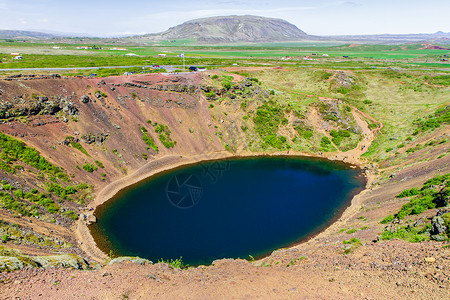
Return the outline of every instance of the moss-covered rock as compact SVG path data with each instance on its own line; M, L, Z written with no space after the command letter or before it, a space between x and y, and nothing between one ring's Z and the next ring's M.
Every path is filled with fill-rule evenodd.
M0 247L0 272L9 272L31 267L36 268L43 268L45 269L53 267L58 267L71 268L79 270L86 270L100 267L98 265L89 263L84 259L77 255L71 254L67 254L47 256L29 256L24 254L20 251L3 247Z
M119 257L114 259L109 262L109 265L112 265L116 263L120 263L126 261L142 265L148 264L152 264L152 262L148 260L137 257Z

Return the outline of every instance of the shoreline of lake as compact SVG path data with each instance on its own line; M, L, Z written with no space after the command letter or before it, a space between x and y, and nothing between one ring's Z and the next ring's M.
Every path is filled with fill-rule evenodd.
M326 157L304 153L290 151L289 155L285 152L267 153L256 153L244 151L237 153L232 153L225 151L220 151L212 153L188 156L172 155L158 158L148 163L133 173L116 181L111 183L101 190L91 205L91 209L87 213L86 220L93 219L97 207L113 199L120 193L125 191L150 179L155 175L182 167L204 162L235 158L271 156L300 157L318 158L331 160L349 165L354 168L358 167L362 170L362 163L357 159L356 160L349 159L345 162L336 155ZM365 175L366 185L355 195L349 200L349 204L345 206L343 210L338 213L336 217L318 230L299 242L291 244L289 248L295 247L301 244L309 242L331 230L334 225L353 214L362 200L361 196L370 184L372 180ZM75 231L81 248L93 259L100 262L104 261L108 258L107 254L100 250L88 225L90 225L81 217L77 224Z

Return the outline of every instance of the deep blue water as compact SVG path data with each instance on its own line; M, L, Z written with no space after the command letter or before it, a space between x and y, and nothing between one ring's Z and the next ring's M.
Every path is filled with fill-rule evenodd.
M109 253L110 249L116 255L138 256L152 260L182 258L184 262L191 265L208 264L218 258L238 258L259 257L270 254L273 250L297 243L320 231L338 217L348 205L353 195L361 190L365 183L359 171L341 163L309 158L281 157L258 157L207 162L174 170L155 176L148 180L121 193L96 211L98 222L90 227L100 248Z

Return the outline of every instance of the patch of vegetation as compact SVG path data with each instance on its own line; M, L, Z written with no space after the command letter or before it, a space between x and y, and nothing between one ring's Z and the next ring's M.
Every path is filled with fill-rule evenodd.
M143 135L143 141L148 145L156 152L160 151L159 150L158 147L155 143L152 137L148 135L148 132L146 128L142 126L140 129Z
M299 261L306 259L306 256L301 256L300 258L296 259L291 259L291 261L285 266L289 267L294 265Z
M286 137L278 135L279 126L284 116L284 112L282 107L278 105L273 101L269 101L268 103L264 104L258 108L254 117L253 116L253 121L255 125L255 130L262 139L262 143L261 145L264 150L270 147L278 149L284 149L288 148L287 141Z
M332 136L332 140L335 145L338 146L340 145L343 140L350 137L351 135L351 133L347 130L341 130L335 131L337 130L331 130L330 135Z
M311 73L313 74L310 76L312 80L317 81L324 81L329 79L333 74L333 73L325 71L326 70L315 70Z
M301 137L308 140L309 139L314 135L314 132L312 127L308 126L304 125L306 124L302 124L294 127L295 131L296 130L300 137Z
M90 157L90 156L86 150L84 148L75 138L71 136L67 136L66 139L66 141L68 141L72 147L78 150L84 154Z
M379 124L375 123L370 123L369 125L368 123L368 128L371 130L373 130L379 127Z
M2 160L0 160L0 169L8 173L13 174L15 173L15 171L11 166L10 164L6 163Z
M162 259L158 260L158 263L165 263L171 266L176 269L188 269L189 267L189 265L188 264L184 264L182 260L182 257L178 258L180 259L170 259L166 260Z
M67 210L63 212L63 215L75 221L78 220L79 217L78 214L71 210Z
M347 246L345 248L343 254L348 254L352 252L355 249L361 246L363 246L362 245L361 241L357 238L353 238L349 240L343 240L343 244Z
M1 207L7 210L10 210L15 212L24 216L31 216L31 212L29 208L22 202L15 199L9 194L5 192L0 192Z
M107 98L107 94L103 92L99 91L101 90L96 90L94 94L100 94L103 98Z
M85 163L82 167L84 170L90 173L94 173L93 172L98 170L98 168L93 164Z
M411 197L410 201L403 206L397 214L395 214L395 218L401 219L406 216L419 214L429 209L448 205L448 198L450 195L450 173L441 176L437 176L425 182L421 189L415 188L402 191L397 197L400 198L407 197Z
M395 216L393 215L389 215L386 217L381 221L379 222L382 224L386 224L392 222L395 218Z
M420 132L431 130L438 128L443 124L450 124L450 105L448 105L444 108L439 109L433 114L428 116L423 119L419 118L414 121L414 126L415 124L417 128L413 135L417 135Z
M439 76L435 76L429 79L427 78L424 79L428 79L428 82L435 85L448 86L450 86L450 75L441 75Z
M60 185L55 183L51 183L47 182L46 185L46 191L47 191L54 194L63 199L68 199L68 195L71 195L76 193L77 191L74 187L70 186L67 186L65 189L64 187Z
M321 150L327 152L332 151L336 150L335 149L331 142L329 138L325 136L323 136L320 143Z
M403 205L399 212L393 215L390 215L383 219L380 223L384 224L389 223L397 219L402 219L410 215L416 215L433 208L440 207L444 207L449 204L450 188L450 173L443 175L437 176L425 182L420 189L416 187L402 191L397 197L400 198L410 197L409 202ZM429 234L431 223L424 226L412 226L408 225L404 226L398 226L393 230L384 230L381 235L381 239L387 240L395 238L406 240L412 242L420 242L425 240L429 240L430 236Z
M104 166L100 161L96 160L95 161L95 162L99 168L104 168Z
M33 148L27 147L24 143L6 135L0 131L0 146L1 150L0 157L2 161L7 164L11 162L19 160L37 169L46 173L54 175L58 173L62 172L62 170L48 162L44 157L40 156L39 152Z
M319 102L318 103L319 112L325 121L338 121L338 119L337 117L330 108L330 106L326 103L321 101Z
M384 230L381 235L380 240L390 240L395 238L405 240L411 242L420 242L425 241L430 239L429 231L431 224L426 225L428 226L417 227L413 227L408 225L406 226L398 226L395 231Z
M170 136L171 131L170 130L167 125L159 124L156 123L154 124L155 128L155 132L159 134L160 135L158 135L161 142L166 148L172 148L176 145L176 141L173 141Z

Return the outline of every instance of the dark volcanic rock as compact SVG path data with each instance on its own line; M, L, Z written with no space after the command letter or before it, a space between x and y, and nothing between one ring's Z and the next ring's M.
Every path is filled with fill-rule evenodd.
M82 98L80 99L82 103L87 103L91 101L90 97L88 95L84 95L80 97Z

